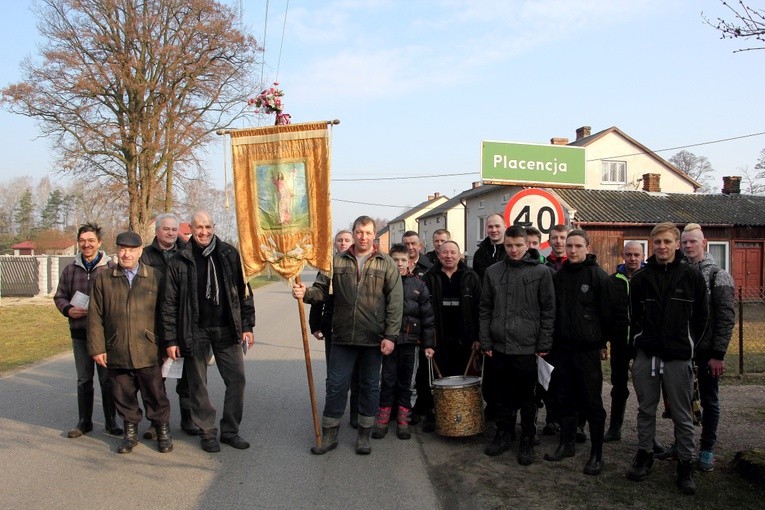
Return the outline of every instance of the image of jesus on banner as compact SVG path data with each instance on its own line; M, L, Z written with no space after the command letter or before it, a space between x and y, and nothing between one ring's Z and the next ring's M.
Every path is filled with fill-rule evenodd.
M287 228L306 229L310 227L307 195L305 162L301 161L264 164L258 164L256 168L258 196L259 222L260 228L264 230L279 230Z

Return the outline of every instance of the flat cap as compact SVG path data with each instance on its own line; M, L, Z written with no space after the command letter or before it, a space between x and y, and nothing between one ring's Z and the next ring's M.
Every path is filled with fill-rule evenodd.
M131 231L126 231L128 232L123 232L117 235L116 242L116 246L129 247L138 247L143 246L142 239L139 234Z

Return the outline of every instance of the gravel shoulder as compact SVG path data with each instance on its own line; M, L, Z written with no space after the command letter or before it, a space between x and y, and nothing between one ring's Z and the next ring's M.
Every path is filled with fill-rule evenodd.
M418 431L418 437L436 490L444 509L501 508L639 508L643 509L692 508L762 508L763 491L750 485L733 470L731 463L736 451L765 447L765 385L726 385L721 386L720 397L722 410L716 452L716 470L709 473L697 473L698 493L694 496L683 496L675 486L675 462L658 460L646 481L638 483L627 480L625 476L637 448L636 421L637 402L634 395L630 395L622 441L605 444L604 449L605 473L596 477L584 475L582 470L589 456L590 443L577 444L577 456L557 463L543 461L543 453L553 451L557 445L557 437L541 436L541 444L535 448L537 461L529 467L517 464L517 445L499 457L489 458L482 453L488 437L484 434L468 438L444 438ZM667 419L657 419L657 438L665 444L672 443L672 422ZM610 385L604 384L603 398L608 411Z

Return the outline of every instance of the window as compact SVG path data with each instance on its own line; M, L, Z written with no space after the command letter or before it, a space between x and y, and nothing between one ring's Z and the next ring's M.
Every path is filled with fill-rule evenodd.
M506 204L508 201L510 197L510 193L507 193L503 195L502 200L502 204Z
M477 241L482 241L484 237L485 227L485 218L483 217L478 217L478 222Z
M707 241L707 250L714 259L720 268L729 271L729 246L728 242L712 241Z
M602 183L619 183L623 184L626 183L626 162L622 161L602 161Z
M479 209L483 209L484 207L484 202L485 201L481 200L480 199L478 207Z

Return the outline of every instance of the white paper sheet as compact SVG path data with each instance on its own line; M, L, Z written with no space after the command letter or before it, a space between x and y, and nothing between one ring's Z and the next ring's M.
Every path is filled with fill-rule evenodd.
M70 304L75 307L87 309L89 305L89 296L77 290L74 295L70 301Z
M542 385L545 390L548 390L552 372L553 372L554 368L553 366L545 361L543 357L537 355L538 381L540 385Z
M183 374L183 370L184 358L178 358L174 360L168 357L165 361L162 366L162 376L165 378L180 379Z

